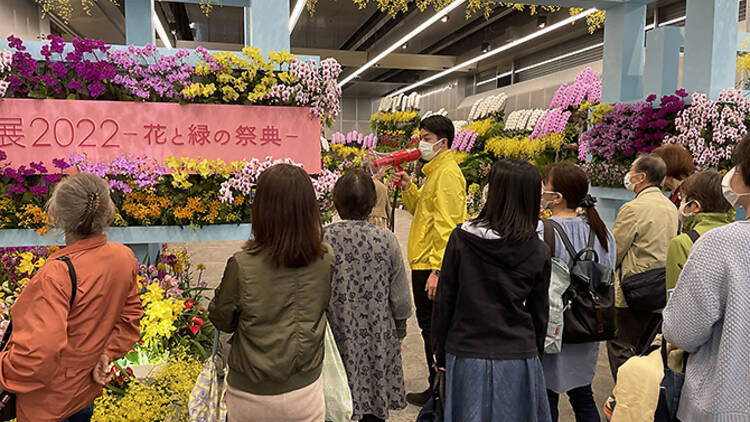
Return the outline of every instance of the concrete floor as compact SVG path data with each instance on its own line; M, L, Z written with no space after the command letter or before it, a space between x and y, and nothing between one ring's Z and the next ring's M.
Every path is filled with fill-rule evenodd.
M427 369L424 356L423 344L414 313L408 322L407 336L403 343L402 348L406 387L408 392L422 391L427 388ZM243 242L206 242L200 243L174 244L170 246L186 246L194 264L203 263L206 267L204 278L211 287L217 286L220 281L226 261L232 254L240 248ZM606 355L606 347L602 344L595 378L593 384L594 394L599 409L613 389L613 384ZM396 233L401 245L404 258L406 258L406 247L411 220L411 216L406 211L398 210L396 218ZM414 422L420 409L410 405L406 409L399 411L393 411L389 420L395 422ZM560 422L574 422L575 418L567 400L561 396L560 405ZM602 414L602 421L606 420Z

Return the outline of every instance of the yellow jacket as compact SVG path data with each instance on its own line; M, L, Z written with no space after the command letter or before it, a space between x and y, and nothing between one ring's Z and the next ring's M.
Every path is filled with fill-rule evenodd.
M640 192L634 200L623 205L618 214L612 230L616 243L617 256L616 263L618 276L625 278L648 270L665 267L670 242L678 233L678 210L670 200L656 187L650 187ZM617 277L615 292L615 306L619 308L628 308Z
M445 151L424 166L422 170L427 177L423 186L419 189L413 184L403 194L404 203L408 210L414 217L410 230L407 254L411 268L415 270L433 270L441 268L443 256L450 235L455 226L467 220L466 197L466 181L451 151Z

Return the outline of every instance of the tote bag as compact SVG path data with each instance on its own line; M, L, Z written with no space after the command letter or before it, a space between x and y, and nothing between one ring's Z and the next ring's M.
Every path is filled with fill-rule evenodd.
M327 323L324 340L325 353L322 371L322 378L326 412L325 420L329 422L349 422L353 413L353 403L347 375L345 368L337 347L336 342L329 325Z
M225 422L227 414L225 396L226 390L223 361L218 355L219 337L219 331L217 330L214 338L214 342L211 355L205 364L203 369L197 378L195 386L191 392L188 404L189 418L190 422Z

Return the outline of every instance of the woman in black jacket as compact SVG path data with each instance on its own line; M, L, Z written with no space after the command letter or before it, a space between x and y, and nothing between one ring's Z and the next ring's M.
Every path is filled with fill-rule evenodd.
M501 160L492 167L487 202L477 219L464 223L454 230L446 248L433 314L433 349L436 354L438 367L446 370L446 421L477 422L511 421L546 422L551 420L542 368L539 358L543 351L549 309L550 250L536 235L540 201L541 181L537 169L527 162L518 160Z

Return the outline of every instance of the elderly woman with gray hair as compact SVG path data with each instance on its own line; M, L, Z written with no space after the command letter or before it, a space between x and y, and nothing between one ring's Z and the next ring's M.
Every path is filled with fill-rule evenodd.
M406 333L406 321L411 313L412 302L404 262L396 235L384 228L375 226L367 221L377 200L376 188L370 174L360 169L352 169L339 179L333 191L334 203L342 221L327 226L324 238L333 248L336 266L333 273L332 292L327 312L328 321L337 344L346 370L353 401L353 420L375 422L387 420L390 411L406 407L404 380L400 344Z
M13 328L7 345L0 355L0 387L5 391L15 393L18 421L87 421L91 419L94 399L101 394L103 386L107 381L110 363L126 354L140 337L139 321L142 314L137 277L137 262L131 250L122 244L109 242L103 232L116 213L107 182L92 174L79 174L68 178L57 186L47 206L50 223L65 233L66 247L51 255L26 286L11 310Z

